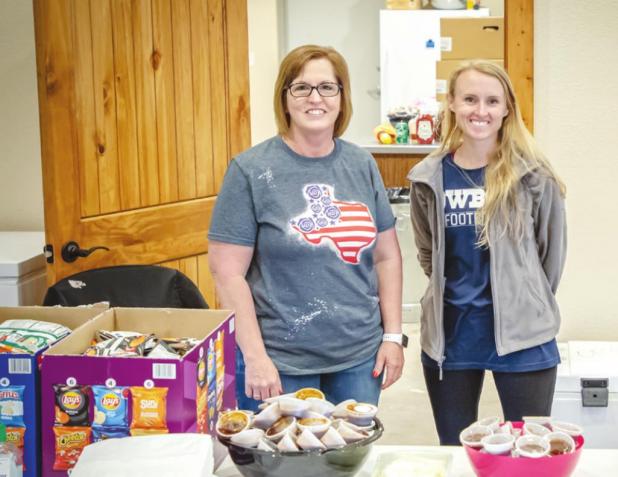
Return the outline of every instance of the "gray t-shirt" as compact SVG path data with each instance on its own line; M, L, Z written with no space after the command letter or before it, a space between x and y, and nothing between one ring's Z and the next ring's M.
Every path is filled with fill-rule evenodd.
M246 277L253 295L256 312L267 352L281 373L295 375L334 372L352 367L368 359L377 352L382 334L377 282L372 253L378 233L393 227L395 222L376 163L369 153L345 141L336 139L333 153L319 158L308 158L295 153L277 136L242 153L230 163L216 203L208 236L210 240L254 247L254 255Z

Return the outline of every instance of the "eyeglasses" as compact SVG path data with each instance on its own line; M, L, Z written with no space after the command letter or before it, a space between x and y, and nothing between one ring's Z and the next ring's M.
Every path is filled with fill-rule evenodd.
M336 83L330 82L325 82L316 86L312 86L306 83L298 83L290 84L287 88L293 97L309 97L315 88L321 97L332 97L336 96L340 93L342 86Z

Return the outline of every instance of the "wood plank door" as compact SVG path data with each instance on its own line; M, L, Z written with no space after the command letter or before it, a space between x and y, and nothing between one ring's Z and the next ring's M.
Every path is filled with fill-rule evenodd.
M207 267L207 233L214 202L231 156L250 146L246 0L34 0L36 47L41 136L46 242L53 253L53 263L48 264L49 284L78 271L120 264L161 264L182 270L199 286L209 303L214 303L214 286ZM64 260L61 251L74 241L82 250L105 246L73 261Z

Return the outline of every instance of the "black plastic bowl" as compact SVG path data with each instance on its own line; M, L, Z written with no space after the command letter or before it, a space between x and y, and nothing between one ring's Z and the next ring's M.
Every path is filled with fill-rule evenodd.
M368 456L372 443L382 436L384 429L382 423L374 417L375 425L373 434L364 440L334 449L278 453L237 446L227 441L220 440L228 448L230 456L241 474L246 477L351 477L357 473Z

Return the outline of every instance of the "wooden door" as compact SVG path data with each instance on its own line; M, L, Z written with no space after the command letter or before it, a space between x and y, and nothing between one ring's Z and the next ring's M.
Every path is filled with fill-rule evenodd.
M209 303L214 303L214 286L207 267L207 232L216 195L231 156L249 146L247 11L245 0L34 0L36 47L44 190L46 241L54 256L48 267L49 284L81 270L119 264L160 264L181 270L199 286ZM107 247L67 263L60 254L64 246L73 240L84 250L97 246Z

